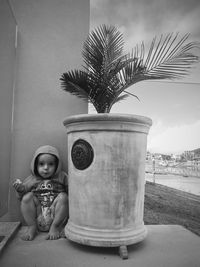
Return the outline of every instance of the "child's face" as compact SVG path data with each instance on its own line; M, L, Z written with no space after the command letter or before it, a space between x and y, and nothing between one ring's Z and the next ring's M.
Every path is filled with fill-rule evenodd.
M49 179L53 176L56 171L56 159L53 155L49 154L41 154L38 159L37 170L39 175L44 179Z

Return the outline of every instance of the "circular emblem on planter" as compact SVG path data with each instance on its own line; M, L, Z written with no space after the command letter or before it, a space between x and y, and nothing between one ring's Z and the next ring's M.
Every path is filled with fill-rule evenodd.
M94 155L93 150L90 144L86 141L82 139L78 139L73 145L72 147L71 154L72 161L75 167L80 170L83 170L90 166L91 162L92 163Z

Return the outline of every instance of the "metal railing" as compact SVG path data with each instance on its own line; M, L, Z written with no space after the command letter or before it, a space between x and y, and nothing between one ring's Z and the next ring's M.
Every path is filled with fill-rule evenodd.
M147 173L148 172L158 174L171 174L185 176L185 177L189 176L194 177L199 177L200 179L200 165L198 164L194 164L188 165L187 163L183 163L177 164L173 166L168 165L164 166L158 164L160 163L158 162L153 163L152 161L146 161L145 169Z

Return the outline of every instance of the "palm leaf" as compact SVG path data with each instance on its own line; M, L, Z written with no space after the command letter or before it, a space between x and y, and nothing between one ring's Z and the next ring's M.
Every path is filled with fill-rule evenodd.
M87 73L86 73L82 71L75 70L70 72L64 73L63 74L60 79L61 81L61 85L62 89L72 94L84 99L88 101L89 91L90 91L87 80Z
M137 82L144 80L153 79L169 79L180 78L186 75L189 71L193 64L199 62L199 58L190 52L192 50L200 45L196 42L190 42L185 44L185 42L189 36L188 34L183 36L180 40L177 41L178 35L169 34L163 39L162 35L157 43L155 37L152 41L145 60L145 56L144 44L142 44L139 51L138 46L134 49L134 53L133 53L128 57L134 57L136 61L127 66L128 70L126 69L120 72L120 78L124 85L122 89L123 90Z
M101 94L104 94L104 91L113 89L113 76L115 76L116 65L118 69L120 64L125 56L122 56L123 46L123 38L121 33L114 27L103 25L99 27L94 31L93 30L84 44L82 53L85 64L85 68L89 71L89 75L94 82L95 86L94 91L98 91L101 90ZM112 87L109 85L112 84Z
M144 80L157 79L171 79L184 77L195 63L199 62L199 58L192 53L193 49L200 46L197 42L186 42L189 36L188 33L179 39L179 34L174 35L173 33L169 34L164 37L163 35L157 40L156 36L150 44L147 54L145 52L145 47L143 42L139 47L138 45L128 54L123 54L123 48L124 42L122 34L113 26L102 25L95 30L91 32L84 44L82 53L84 64L84 71L72 71L63 74L61 80L63 89L75 95L91 102L95 107L98 112L109 112L113 104L126 98L128 94L138 98L137 96L127 91L125 95L121 95L127 88L136 83Z
M162 35L156 46L156 41L152 43L152 48L149 52L146 60L144 64L146 70L145 75L145 79L168 79L181 78L186 75L194 63L198 63L199 59L198 57L191 53L191 50L198 47L198 42L193 42L185 43L189 36L188 34L184 35L179 41L178 38L178 34L174 35L172 34L168 34L163 41L162 39Z
M129 97L129 93L124 94L119 96L115 99L114 99L112 104L114 104L122 101L128 98Z
M103 25L99 27L94 31L93 30L87 39L84 44L82 53L84 61L86 65L86 68L89 68L98 73L101 74L101 72L106 73L110 70L111 66L115 60L122 56L123 49L123 45L124 43L122 34L114 27L110 26Z

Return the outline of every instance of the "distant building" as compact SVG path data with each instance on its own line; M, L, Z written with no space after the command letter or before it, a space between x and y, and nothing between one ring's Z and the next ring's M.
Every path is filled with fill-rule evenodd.
M195 156L195 152L193 151L184 151L183 155L186 160L193 160Z

